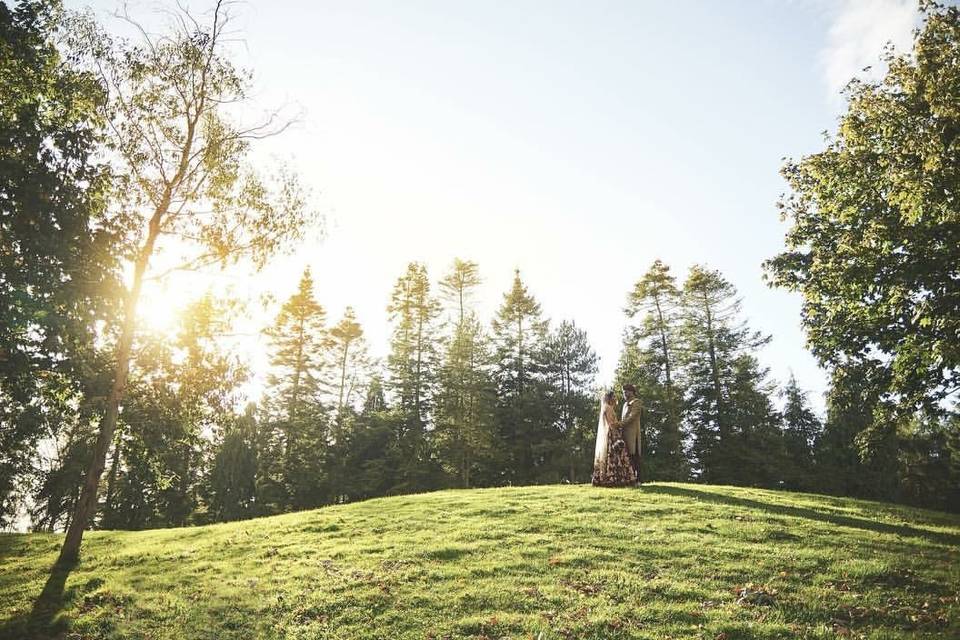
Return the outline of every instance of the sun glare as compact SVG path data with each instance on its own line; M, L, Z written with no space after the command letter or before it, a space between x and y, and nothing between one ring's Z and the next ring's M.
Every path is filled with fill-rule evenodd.
M176 294L164 289L145 291L138 304L138 314L141 328L150 332L168 335L174 334L178 329L184 305L182 300L178 300Z

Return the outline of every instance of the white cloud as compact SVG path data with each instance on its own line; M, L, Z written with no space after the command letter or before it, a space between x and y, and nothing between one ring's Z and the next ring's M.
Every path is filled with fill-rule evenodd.
M830 4L833 8L827 44L820 57L830 95L835 97L853 77L876 78L885 70L879 60L884 46L890 41L901 52L909 51L912 44L912 31L919 19L916 0L842 0ZM872 68L865 74L863 69L868 66Z

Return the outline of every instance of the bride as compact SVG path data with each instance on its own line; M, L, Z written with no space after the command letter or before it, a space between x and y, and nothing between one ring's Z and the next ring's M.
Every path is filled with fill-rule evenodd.
M629 459L626 444L623 439L620 424L616 417L615 404L615 395L612 390L602 395L596 442L594 468L592 482L594 486L620 487L627 486L635 486L637 478Z

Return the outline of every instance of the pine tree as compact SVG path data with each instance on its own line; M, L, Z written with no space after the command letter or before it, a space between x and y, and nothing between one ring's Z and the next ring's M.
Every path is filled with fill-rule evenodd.
M360 390L366 370L369 366L369 359L363 337L364 335L361 325L357 322L354 310L348 306L338 324L329 330L330 350L337 373L336 378L336 401L337 429L336 438L341 437L342 424L346 407L350 406L353 396Z
M511 290L504 295L504 300L492 323L496 359L495 374L499 399L498 418L502 447L504 479L513 482L529 481L535 478L538 471L535 467L542 463L534 453L537 444L545 440L545 433L551 421L542 383L543 365L543 349L549 323L543 319L540 306L524 285L517 269Z
M460 486L469 488L475 470L489 460L496 436L494 430L495 388L491 375L488 339L470 304L476 289L482 283L476 263L456 259L449 272L440 282L440 288L451 318L451 330L445 339L445 351L439 379L436 433L439 454L444 465L457 478Z
M621 384L629 382L637 386L638 394L645 409L644 432L644 477L669 480L684 480L688 472L684 455L681 428L683 417L683 391L678 381L677 343L680 330L680 293L668 266L657 259L629 293L626 313L629 318L638 322L626 329L624 354L621 358L622 376L618 378Z
M479 267L475 262L462 260L457 258L454 262L449 273L438 283L444 298L455 313L455 325L461 325L466 322L469 311L469 303L474 294L476 289L482 282L479 272Z
M321 397L329 388L327 365L330 343L325 324L325 310L315 299L313 278L308 267L302 275L297 290L281 308L273 326L265 332L270 342L272 372L268 379L267 413L263 421L264 427L279 432L272 440L280 445L272 451L279 459L266 458L262 463L282 485L287 495L287 506L305 508L320 505L326 500L327 480L323 463L325 450L329 441L327 408L322 404Z
M782 415L785 449L789 464L790 476L787 480L787 487L796 490L812 490L814 470L814 445L821 436L822 426L819 419L809 406L806 393L800 389L795 377L791 374L787 384L781 392L785 402Z
M471 313L455 326L453 335L447 340L444 361L440 374L438 393L436 432L438 452L445 467L451 470L462 487L470 487L475 472L489 462L496 438L495 425L496 388L492 378L490 353L487 338L481 324Z
M597 370L597 356L590 345L585 331L577 327L574 322L565 320L550 334L545 347L544 358L550 400L555 421L553 465L558 480L565 476L569 482L574 483L589 477L592 471L597 407L594 383Z
M439 303L432 297L426 267L417 263L410 263L406 272L396 283L388 308L389 318L394 324L388 367L390 372L390 385L397 397L399 408L403 415L404 429L422 432L428 422L436 378L436 370L438 357L434 331L440 308Z
M741 317L741 304L735 288L718 272L694 265L683 287L683 319L681 335L684 372L687 383L687 417L692 433L693 464L700 479L711 483L730 482L746 473L739 459L748 451L733 438L756 428L768 429L773 416L765 370L760 368L752 354L769 340L758 332L750 331Z
M433 487L442 473L431 446L428 433L432 418L439 365L438 342L436 334L440 305L432 296L426 268L419 263L411 263L396 283L388 309L389 317L393 324L393 334L390 353L388 357L389 385L397 400L392 420L402 456L399 484L393 490L415 491Z

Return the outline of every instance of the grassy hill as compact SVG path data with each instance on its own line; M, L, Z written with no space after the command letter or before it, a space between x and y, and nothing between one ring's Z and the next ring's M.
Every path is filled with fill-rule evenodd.
M87 534L83 562L70 573L49 573L61 538L47 534L0 535L0 638L30 637L191 639L264 638L705 638L711 640L754 638L960 638L960 517L878 503L739 488L652 483L640 489L603 490L585 486L551 486L444 492L391 498L248 521L194 528Z

